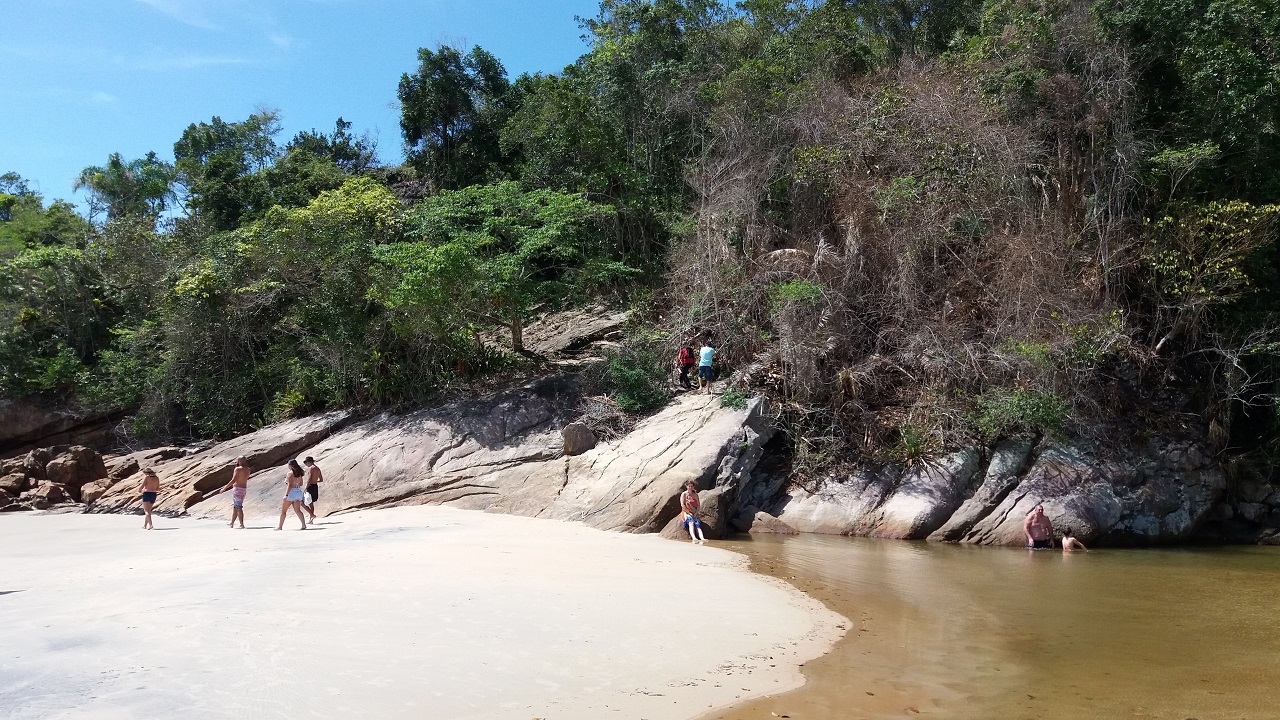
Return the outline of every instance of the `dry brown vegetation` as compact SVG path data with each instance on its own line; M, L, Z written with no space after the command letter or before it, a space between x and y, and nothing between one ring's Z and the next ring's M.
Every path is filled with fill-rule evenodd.
M789 109L785 124L757 127L744 116L723 119L711 151L689 178L699 194L697 232L672 258L674 332L713 327L738 384L768 387L785 405L784 417L808 438L799 450L824 465L850 450L914 457L1000 430L1004 421L1050 430L1060 420L1103 414L1097 367L1115 357L1138 360L1147 352L1136 339L1114 283L1125 264L1125 158L1119 147L1126 100L1122 85L1082 88L1074 77L1056 76L1045 81L1055 106L1036 117L1012 120L1010 111L991 106L974 75L922 60L850 82L816 87L807 103Z

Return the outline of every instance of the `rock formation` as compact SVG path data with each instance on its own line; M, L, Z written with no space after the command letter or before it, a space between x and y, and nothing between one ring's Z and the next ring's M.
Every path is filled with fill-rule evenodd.
M706 506L715 506L712 496L735 492L741 479L751 473L770 424L757 401L744 410L722 408L716 398L689 395L679 398L617 441L601 443L577 456L563 454L561 429L577 403L576 384L572 378L551 378L479 400L463 402L405 415L386 415L353 424L304 450L316 459L325 476L318 508L323 515L360 508L429 503L512 514L579 521L604 529L634 532L659 532L678 512L678 495L688 479L707 491ZM277 513L284 492L283 471L274 467L253 474L246 506L250 513ZM222 494L192 505L193 514L228 516L230 499ZM188 498L189 483L161 494L161 501Z
M1090 449L1047 439L1013 438L986 451L972 448L911 468L864 468L844 478L832 477L815 489L791 488L773 508L780 519L801 531L1000 545L1024 545L1023 519L1034 506L1041 503L1058 531L1068 526L1086 543L1099 540L1112 545L1168 544L1188 541L1223 497L1227 485L1220 469L1189 440L1156 441L1141 453L1117 460Z

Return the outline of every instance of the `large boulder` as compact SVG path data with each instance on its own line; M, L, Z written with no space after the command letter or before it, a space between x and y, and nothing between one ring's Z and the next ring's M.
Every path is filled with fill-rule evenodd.
M962 503L970 483L977 473L983 455L975 448L968 448L938 460L921 463L905 472L897 485L875 511L866 518L861 534L872 537L892 539L922 539L941 526Z
M753 521L749 529L749 533L756 534L795 535L799 532L778 518L761 511L755 514Z
M15 496L28 488L30 481L27 475L22 473L11 473L0 477L0 490Z
M567 425L561 430L563 442L563 455L572 456L580 455L596 446L599 441L592 430L582 423L575 422Z
M846 478L827 477L814 488L794 487L774 506L773 513L786 523L800 532L824 534L847 535L858 534L866 525L865 520L882 502L891 491L894 483L893 473L873 468L860 468Z
M941 527L927 537L932 541L959 541L1018 485L1021 480L1020 473L1026 465L1035 443L1034 437L1024 436L999 442L992 451L985 475L976 491L968 498L961 505Z

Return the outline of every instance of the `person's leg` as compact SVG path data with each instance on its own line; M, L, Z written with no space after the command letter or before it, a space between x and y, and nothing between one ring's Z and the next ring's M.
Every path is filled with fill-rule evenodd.
M302 501L294 501L293 503L294 510L301 523L301 529L305 530L307 525L305 516L302 510Z
M144 529L149 529L153 528L152 513L153 504L149 502L143 502L143 507L145 516L144 521Z
M278 525L276 530L282 530L284 522L286 518L289 507L291 503L286 498L282 503Z
M697 538L695 534L695 530L696 524L691 520L686 518L684 522L686 528L690 536L691 543L697 543Z
M682 364L681 366L680 381L682 386L686 389L691 389L689 374L691 366L687 364Z
M700 523L694 523L698 538L698 542L705 543L705 536L703 533Z

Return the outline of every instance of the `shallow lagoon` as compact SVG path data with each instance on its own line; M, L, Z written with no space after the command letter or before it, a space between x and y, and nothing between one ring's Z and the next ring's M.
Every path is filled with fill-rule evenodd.
M727 720L779 716L795 718L1090 718L1280 718L1280 548L1236 547L1205 549L1101 550L1085 554L873 540L809 535L790 538L761 537L727 544L751 557L755 570L787 579L851 619L849 634L830 654L804 667L810 682L799 691L760 700L715 716Z

